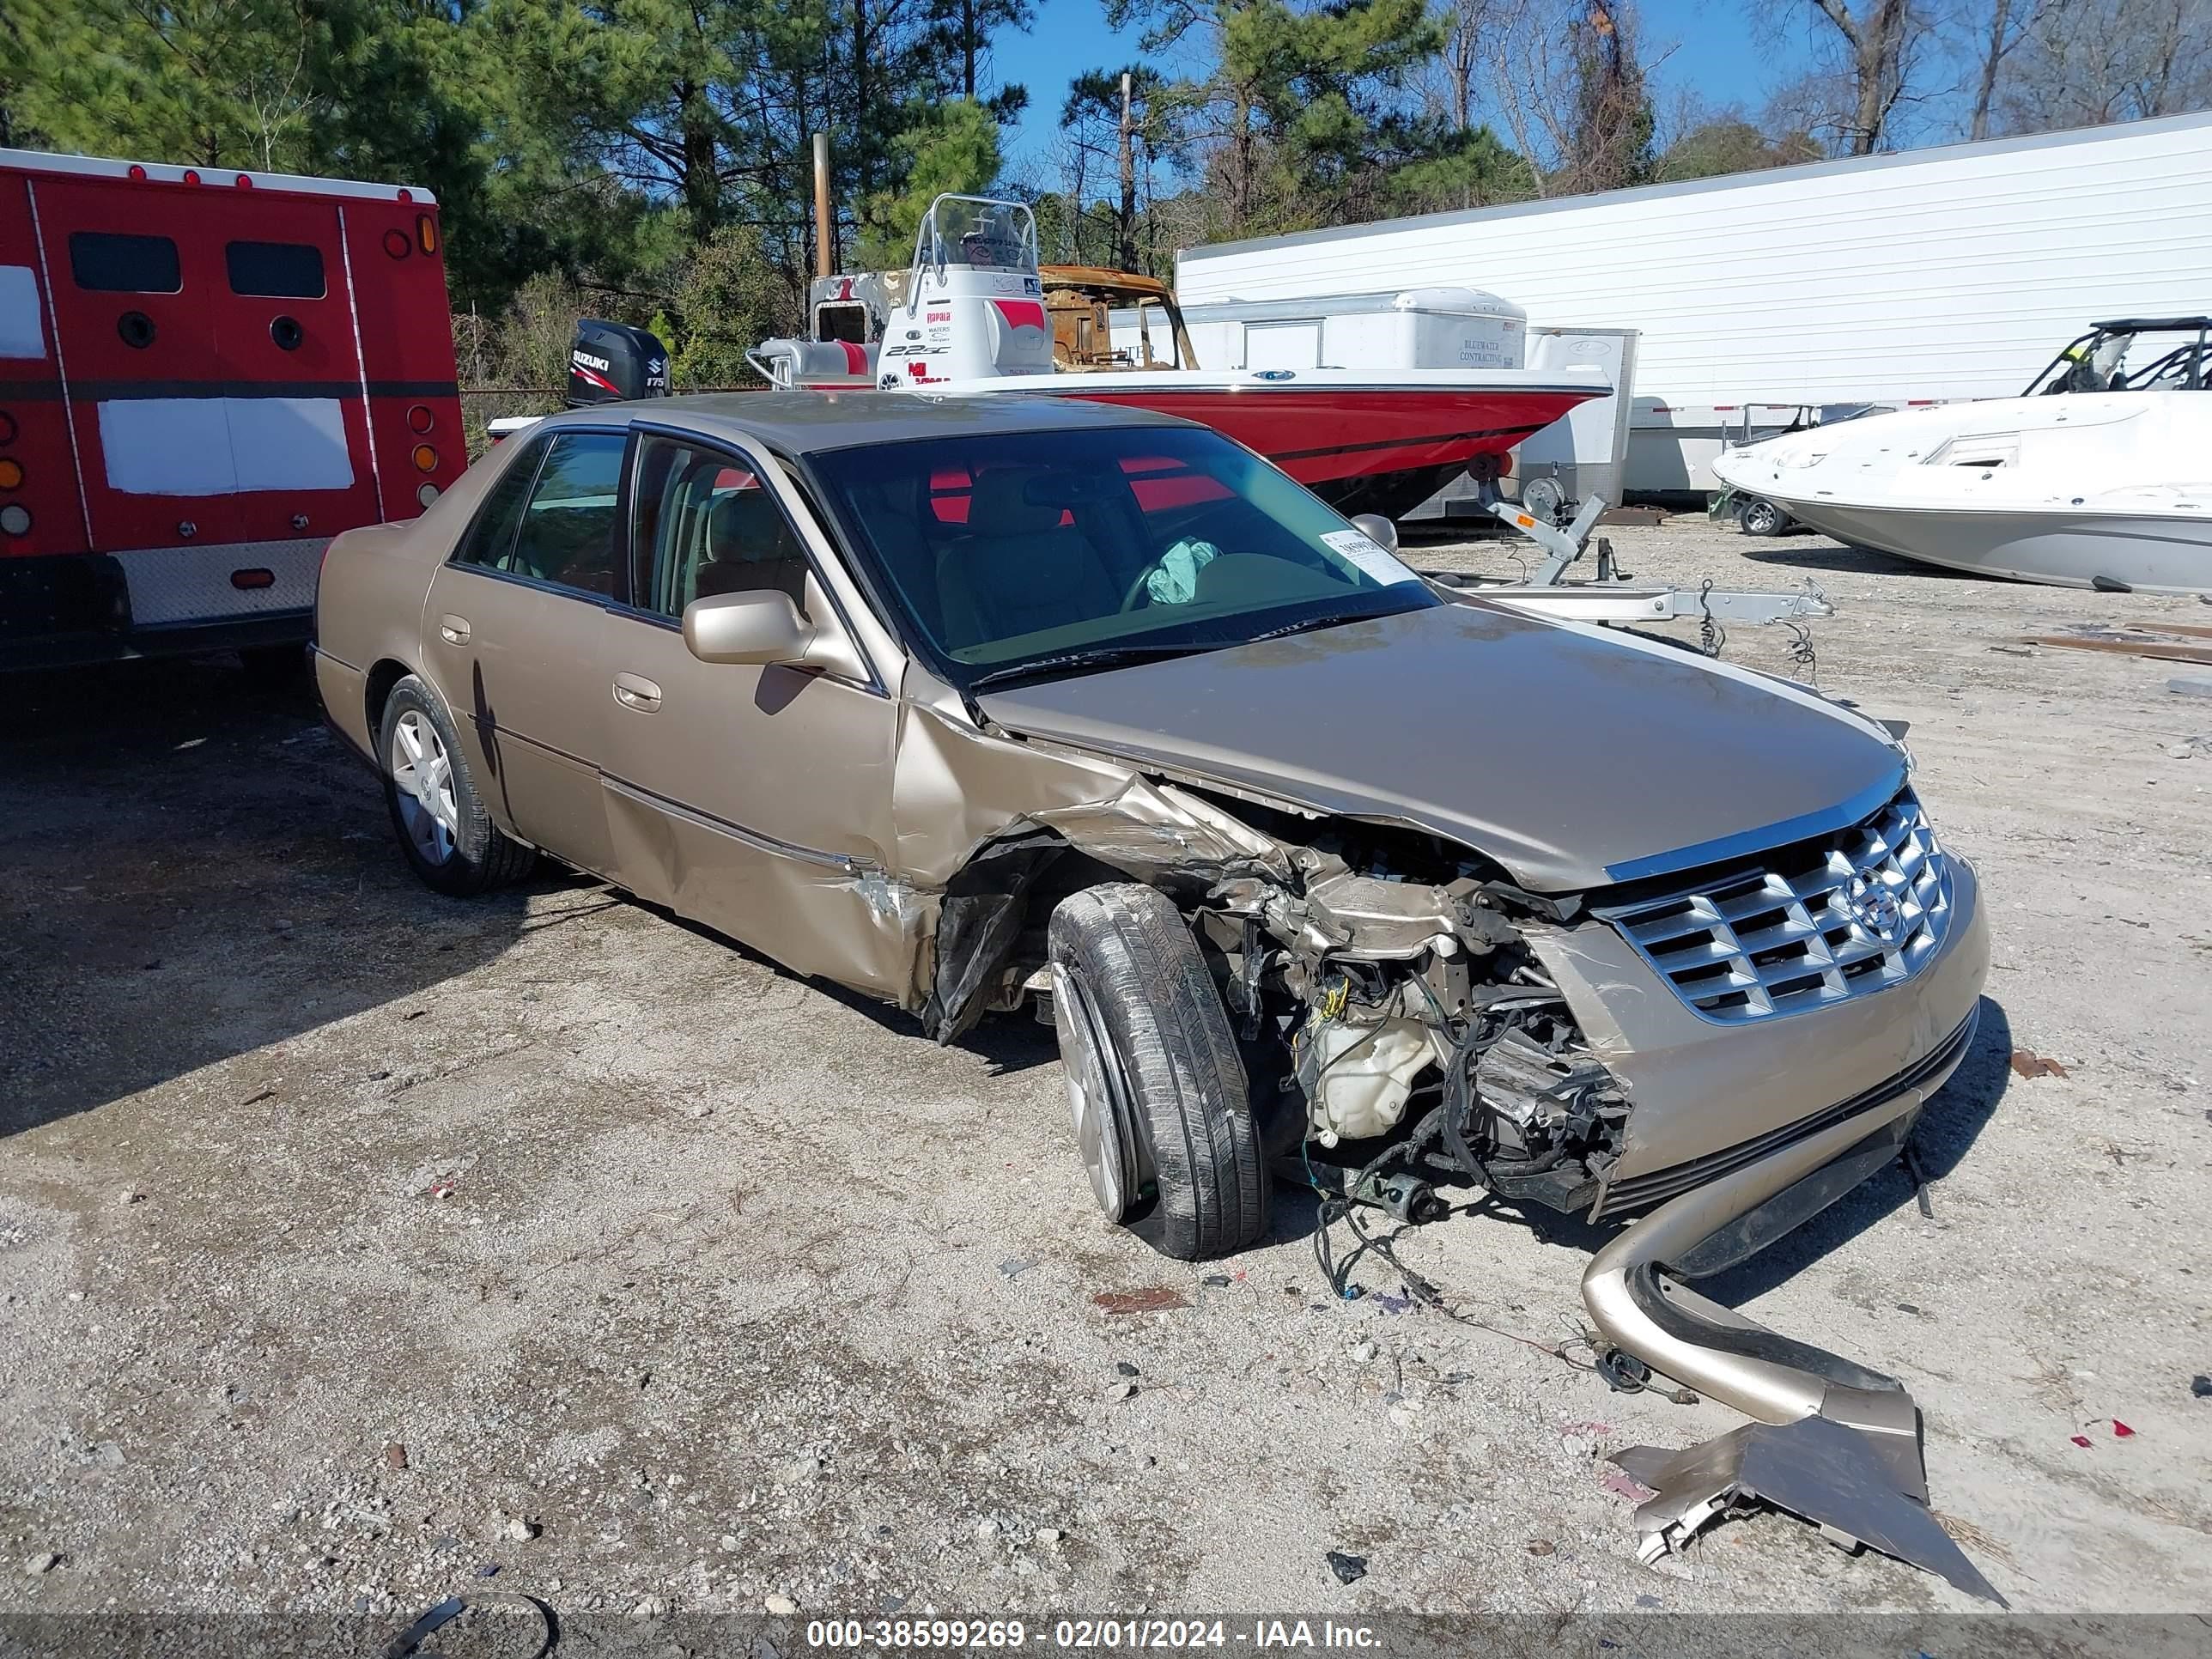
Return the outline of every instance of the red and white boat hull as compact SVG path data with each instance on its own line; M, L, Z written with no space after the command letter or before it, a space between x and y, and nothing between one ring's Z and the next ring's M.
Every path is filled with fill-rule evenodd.
M940 395L1047 393L1146 409L1206 424L1266 457L1344 513L1370 512L1394 518L1409 511L1481 458L1501 456L1580 404L1610 394L1611 388L1595 368L1584 374L1515 370L1407 370L1385 380L1346 369L1223 373L1196 371L1010 376L939 383L916 388Z

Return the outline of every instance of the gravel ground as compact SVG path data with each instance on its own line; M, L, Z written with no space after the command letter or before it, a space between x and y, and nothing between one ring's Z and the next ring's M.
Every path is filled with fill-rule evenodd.
M1402 1306L1382 1264L1360 1264L1370 1299L1331 1300L1313 1261L1310 1206L1285 1194L1269 1245L1215 1268L1165 1263L1097 1220L1071 1146L1050 1031L1010 1018L939 1050L904 1018L805 981L584 880L556 878L473 905L422 891L393 849L374 784L322 733L307 693L259 691L208 663L9 680L0 793L0 1609L365 1610L396 1622L481 1574L586 1615L710 1609L1131 1611L1960 1610L1975 1606L1938 1581L1767 1512L1725 1523L1662 1573L1635 1562L1627 1503L1601 1485L1601 1454L1637 1442L1682 1445L1735 1425L1725 1409L1618 1395L1534 1346ZM1923 1121L1933 1219L1892 1172L1721 1285L1764 1321L1899 1375L1923 1407L1935 1505L2016 1607L2069 1612L2212 1607L2212 1399L2191 1398L2191 1376L2212 1370L2205 1168L2212 1143L2212 702L2165 690L2190 667L2018 644L2071 623L2212 620L2203 605L1956 580L1805 536L1755 544L1697 523L1612 532L1638 574L1762 587L1817 580L1840 612L1813 629L1820 686L1909 726L1935 821L1985 878L1996 956L1978 1048ZM1468 1215L1407 1237L1401 1254L1472 1316L1547 1346L1576 1328L1589 1230ZM1735 627L1729 658L1783 670L1785 635ZM1413 550L1415 563L1506 569L1497 548ZM1099 1294L1171 1291L1165 1312L1109 1314ZM2015 1075L2015 1048L2055 1059L2063 1074ZM1340 1585L1328 1551L1366 1557L1366 1577Z

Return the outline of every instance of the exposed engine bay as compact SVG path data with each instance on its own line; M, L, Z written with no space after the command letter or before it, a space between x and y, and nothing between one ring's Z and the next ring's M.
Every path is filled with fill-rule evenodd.
M1622 1147L1628 1092L1588 1045L1563 993L1531 951L1524 929L1571 919L1578 902L1524 893L1480 856L1411 827L1306 816L1187 785L1154 781L1176 807L1249 844L1250 857L1162 861L1157 843L1138 861L1090 836L1087 823L1060 824L1075 850L1143 873L1176 898L1206 949L1244 1056L1270 1152L1279 1158L1303 1150L1301 1170L1355 1188L1358 1170L1398 1175L1386 1199L1376 1184L1356 1194L1405 1214L1432 1183L1472 1185L1565 1211L1587 1209ZM1012 949L997 1006L1009 1006L1034 979L1028 951ZM1058 884L1043 872L1038 892L1048 900Z
M1383 862L1382 844L1403 833L1364 846L1348 834L1337 848L1313 847L1302 894L1267 893L1255 907L1200 911L1202 923L1230 968L1224 990L1247 1042L1273 1036L1287 1054L1284 1087L1303 1108L1303 1137L1334 1153L1408 1129L1407 1139L1361 1161L1386 1161L1421 1180L1468 1182L1566 1210L1585 1206L1619 1150L1629 1105L1625 1092L1586 1044L1562 994L1531 953L1516 923L1512 890L1468 863L1441 883L1407 878Z

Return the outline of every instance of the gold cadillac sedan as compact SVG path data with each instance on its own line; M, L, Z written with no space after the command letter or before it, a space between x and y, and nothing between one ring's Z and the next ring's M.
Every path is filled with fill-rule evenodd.
M1822 1410L1883 1436L1911 1408L1895 1382L1752 1325L1687 1289L1796 1224L1898 1155L1916 1114L1967 1049L1988 957L1972 871L1939 843L1912 792L1909 757L1886 729L1809 691L1647 639L1547 620L1433 589L1395 558L1387 525L1349 523L1263 460L1202 427L1092 403L865 392L681 398L558 415L507 441L417 520L342 535L321 572L314 665L331 722L380 775L401 849L424 882L460 897L521 876L545 854L814 975L895 1001L943 1042L991 1012L1048 1005L1064 1058L1075 1145L1103 1214L1174 1257L1222 1255L1263 1238L1277 1170L1411 1218L1455 1183L1602 1219L1644 1212L1592 1261L1585 1299L1624 1374L1648 1364L1777 1422Z

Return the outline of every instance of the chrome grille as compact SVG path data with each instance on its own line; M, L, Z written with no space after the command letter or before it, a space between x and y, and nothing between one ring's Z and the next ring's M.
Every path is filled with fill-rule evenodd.
M1861 824L1764 855L1753 864L1721 870L1657 896L1593 908L1594 915L1614 926L1694 1011L1710 1020L1730 1024L1802 1012L1885 988L1908 977L1935 953L1950 924L1951 888L1945 857L1909 787Z

